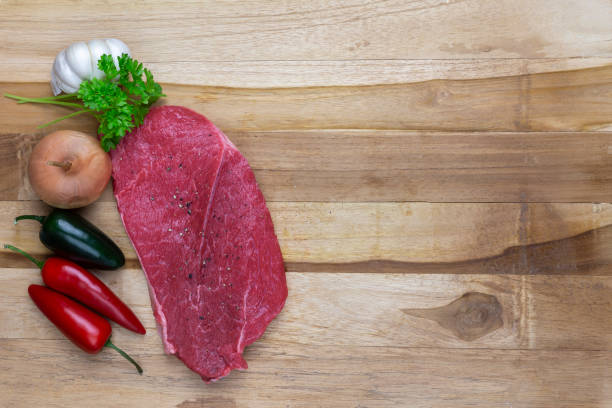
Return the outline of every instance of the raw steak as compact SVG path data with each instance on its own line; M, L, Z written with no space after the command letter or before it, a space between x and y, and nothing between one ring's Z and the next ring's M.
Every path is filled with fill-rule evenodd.
M154 312L167 354L175 354L191 369L200 374L204 381L216 380L226 375L233 369L245 369L248 365L242 357L243 349L261 336L270 322L281 310L288 294L282 257L269 212L247 161L225 135L203 116L183 107L163 106L151 110L141 126L123 139L117 149L112 152L114 191L122 221L137 253L147 279Z

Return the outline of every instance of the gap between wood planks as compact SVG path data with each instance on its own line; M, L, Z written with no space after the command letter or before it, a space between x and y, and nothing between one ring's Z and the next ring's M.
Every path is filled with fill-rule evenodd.
M451 347L429 346L387 346L365 345L351 346L357 349L377 349L386 350L390 348L401 350L401 349L412 350L449 350L447 351L458 350L490 351L527 352L569 352L581 352L610 354L612 361L612 349L599 348L573 348L569 347L555 348L544 347L540 348L506 348L484 347ZM64 339L28 337L21 337L17 338L0 338L0 343L5 342L15 342L19 341L30 342L49 342L49 344L68 341ZM298 344L303 345L303 343L298 343L283 340L274 341L266 340L267 344L271 346L278 346L290 344ZM326 347L334 348L347 347L346 345L338 344L326 344ZM168 355L162 350L157 350L153 353L149 353L149 355ZM147 329L150 330L155 330L155 326ZM250 345L247 349L254 346Z

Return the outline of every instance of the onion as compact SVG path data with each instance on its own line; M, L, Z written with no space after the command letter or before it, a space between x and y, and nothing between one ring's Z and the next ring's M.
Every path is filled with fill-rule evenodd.
M86 206L99 198L110 178L112 167L110 157L101 147L97 139L82 132L67 130L61 130L46 135L34 148L31 155L28 171L31 185L42 200L53 207L62 208L76 208Z

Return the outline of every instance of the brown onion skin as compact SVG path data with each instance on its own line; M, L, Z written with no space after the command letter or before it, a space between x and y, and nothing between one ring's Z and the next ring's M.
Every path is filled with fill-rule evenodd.
M46 135L34 148L31 155L28 169L29 179L34 190L43 201L54 207L67 209L82 207L92 203L100 197L111 176L112 165L110 157L101 147L99 142L96 138L82 132L69 130L60 130ZM71 164L69 169L49 164L50 161L60 163Z

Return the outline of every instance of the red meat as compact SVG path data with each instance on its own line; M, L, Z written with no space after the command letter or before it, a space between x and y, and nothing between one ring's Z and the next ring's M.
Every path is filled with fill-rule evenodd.
M147 279L154 312L167 354L175 354L191 369L200 374L204 381L216 380L226 375L233 369L245 369L248 365L242 357L243 349L260 337L270 322L281 310L288 294L282 257L269 212L251 169L246 160L224 134L203 116L183 107L163 106L151 110L141 126L123 139L117 149L112 152L114 191L122 221L136 251Z

